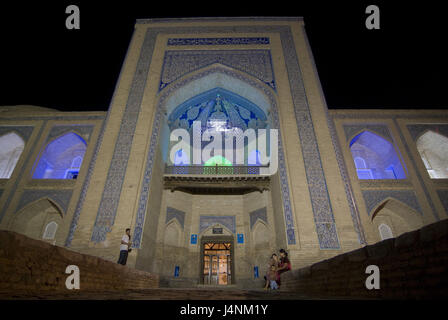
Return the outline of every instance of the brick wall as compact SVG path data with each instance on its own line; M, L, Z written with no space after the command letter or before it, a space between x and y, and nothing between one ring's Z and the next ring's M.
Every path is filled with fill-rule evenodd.
M448 298L448 219L427 226L419 230L403 234L396 238L390 239L352 251L298 270L293 270L282 275L282 289L297 291L310 296L332 297L377 298L395 299L434 298ZM365 273L367 265L378 265L380 272L380 290L366 289L365 282L369 274Z
M54 246L43 241L35 240L14 232L0 230L0 291L31 290L39 291L44 290L69 291L65 285L66 280L69 275L64 272L69 264L79 266L80 274L80 290L92 291L132 289L141 289L158 287L158 276L145 272L130 268L96 257L78 253L62 247Z

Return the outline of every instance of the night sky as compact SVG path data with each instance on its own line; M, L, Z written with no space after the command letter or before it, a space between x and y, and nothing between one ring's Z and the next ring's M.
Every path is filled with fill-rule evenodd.
M448 107L447 82L447 54L444 45L447 41L446 11L435 2L425 1L420 4L406 1L333 1L328 3L321 1L204 1L60 1L52 2L39 1L19 2L0 6L0 57L1 69L0 105L29 104L69 111L107 110L109 105L137 18L239 16L303 16L324 92L329 108L402 108L439 109ZM370 4L378 5L380 9L381 30L367 30L365 26L365 8ZM66 15L65 8L70 4L77 4L80 9L81 30L66 30L65 25ZM276 8L267 8L271 2Z

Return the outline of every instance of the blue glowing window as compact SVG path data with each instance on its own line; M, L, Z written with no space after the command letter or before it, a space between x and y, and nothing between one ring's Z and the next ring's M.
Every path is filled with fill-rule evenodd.
M399 157L392 143L381 137L369 131L366 131L359 134L352 139L350 143L350 147L357 173L359 179L405 179L406 175Z
M35 167L33 178L36 179L77 179L86 149L86 143L80 136L74 133L68 133L49 143L45 148Z

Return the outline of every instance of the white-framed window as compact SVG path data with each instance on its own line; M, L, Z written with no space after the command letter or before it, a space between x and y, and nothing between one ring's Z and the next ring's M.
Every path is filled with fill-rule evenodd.
M361 157L358 156L354 158L355 165L357 169L367 169L366 163L364 159Z
M378 228L379 230L380 236L382 240L393 238L393 234L391 229L387 224L381 223Z
M53 240L55 237L56 232L58 227L58 225L55 221L51 221L46 225L45 230L43 235L43 239L48 240Z

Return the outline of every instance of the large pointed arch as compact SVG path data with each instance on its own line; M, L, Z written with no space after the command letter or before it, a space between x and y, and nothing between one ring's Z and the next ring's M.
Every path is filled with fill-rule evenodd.
M142 180L142 187L137 211L133 242L136 247L140 247L146 213L147 201L149 197L149 188L156 151L159 146L159 141L165 140L159 134L167 131L162 128L166 122L166 117L176 107L185 101L205 91L220 87L245 97L264 110L272 119L271 128L279 128L279 182L281 186L283 210L286 227L285 235L289 244L296 244L295 225L290 197L286 163L283 153L281 129L279 119L277 98L274 90L264 83L257 79L240 71L218 64L214 64L205 68L201 69L171 83L160 92L157 98L156 110L154 117L146 166L145 174ZM232 79L232 81L223 81L223 78Z
M44 197L30 203L16 212L9 222L9 230L11 230L25 235L35 239L41 239L44 235L45 229L49 222L53 221L59 225L61 224L64 216L64 212L57 202L48 197Z
M423 220L422 215L413 208L412 208L398 199L391 197L387 197L372 209L370 216L372 222L379 231L381 224L384 224L391 229L393 236L396 237L406 232L412 231L421 228L423 225Z
M448 137L432 130L426 130L420 135L416 141L416 146L418 151L427 171L430 178L435 179L448 179Z
M0 179L9 179L12 174L23 151L25 144L24 140L21 135L14 131L11 131L0 136Z
M349 145L352 156L357 173L359 179L406 179L406 174L402 160L399 156L397 150L391 141L375 132L365 129L351 137ZM363 167L359 167L359 163L364 163Z
M80 169L82 161L78 160L83 158L87 148L87 144L83 138L72 130L54 138L46 144L37 160L33 170L33 179L76 179Z

